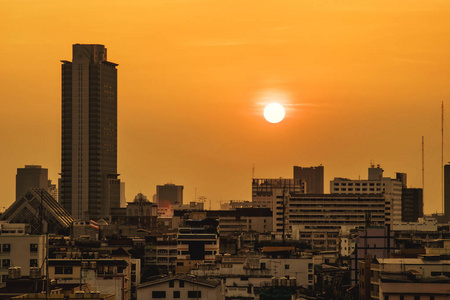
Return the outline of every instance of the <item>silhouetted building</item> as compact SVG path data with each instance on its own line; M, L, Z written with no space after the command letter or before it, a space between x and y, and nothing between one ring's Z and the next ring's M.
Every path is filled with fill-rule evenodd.
M89 220L109 217L111 209L120 207L120 182L117 171L117 64L107 61L107 50L103 45L87 44L74 44L73 49L73 61L62 61L62 147L60 199L62 206L71 213L74 218Z
M161 185L157 185L157 189L156 198L158 206L159 207L166 207L175 205L179 205L183 204L183 191L184 187L179 185L177 185L170 183L166 183L168 184Z
M444 166L444 218L445 222L446 222L450 221L450 164L448 164Z
M48 190L49 186L48 173L48 169L43 168L39 165L25 165L25 168L17 168L16 181L16 200L20 199L23 196L27 193L30 189L35 188Z
M311 194L324 194L324 166L308 167L306 168L298 166L294 166L294 179L300 179L306 183L306 193Z
M423 218L423 190L420 188L402 188L402 222L417 222L419 218Z

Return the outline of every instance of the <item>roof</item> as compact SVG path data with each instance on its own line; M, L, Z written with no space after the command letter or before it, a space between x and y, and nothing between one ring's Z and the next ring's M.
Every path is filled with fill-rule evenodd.
M137 289L160 284L173 280L180 280L207 287L214 288L220 285L220 280L214 280L197 277L186 275L178 275L176 276L169 276L143 283L137 286Z
M419 258L377 258L376 261L380 264L386 264L405 265L450 265L450 260L430 260Z
M382 273L381 272L380 277L381 282L390 283L409 283L413 282L424 283L441 283L450 284L450 279L446 276L441 275L437 276L426 277L416 276L408 276L408 275L404 273L400 274L396 273Z
M263 247L262 251L263 253L274 252L292 251L295 251L295 247L290 247L284 246L286 247L281 246L277 247L265 246L267 247Z
M25 223L31 225L32 233L40 233L43 228L39 215L42 211L42 219L48 221L49 225L49 232L59 233L57 231L61 229L70 227L73 221L73 217L44 189L30 189L24 196L17 200L0 216L0 220L5 220L11 223Z

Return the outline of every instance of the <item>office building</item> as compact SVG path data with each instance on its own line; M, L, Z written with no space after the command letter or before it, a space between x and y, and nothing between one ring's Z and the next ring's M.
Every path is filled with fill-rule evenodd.
M379 226L384 226L387 218L385 208L385 198L381 195L375 195L323 194L319 195L311 194L287 195L283 195L282 190L274 191L273 210L273 231L276 238L289 237L292 235L304 241L310 240L315 249L337 249L339 238L339 232L343 226L353 226L357 228L363 228L366 224L367 215L369 215L373 224Z
M287 194L304 194L306 189L305 182L300 179L273 178L272 178L252 178L252 201L253 207L267 208L272 208L273 194L274 189L279 189L283 190Z
M96 219L109 217L111 209L120 208L120 182L117 171L117 64L107 61L107 50L103 45L89 44L74 44L73 49L73 56L72 61L62 61L62 155L61 160L60 203L76 219Z
M402 193L402 222L418 222L419 218L423 218L423 189L419 188L403 188Z
M48 169L43 168L39 165L25 165L25 168L17 168L16 181L16 200L18 200L26 194L30 190L34 188L43 189L50 191L53 191L52 196L54 196L56 191L56 187L48 180Z
M352 194L356 195L371 194L376 194L381 195L385 198L386 224L390 224L391 226L395 223L400 223L402 219L402 189L407 176L401 176L400 179L394 179L387 177L383 177L383 170L379 165L376 168L373 164L368 170L368 179L364 180L353 180L346 178L335 178L330 183L330 194Z
M322 166L310 167L306 167L294 166L294 179L299 179L306 182L306 193L311 194L324 194L324 167Z
M157 189L156 198L158 206L162 208L176 205L180 205L183 204L183 191L184 187L179 185L177 185L170 183L166 183L168 184L161 185L157 185Z

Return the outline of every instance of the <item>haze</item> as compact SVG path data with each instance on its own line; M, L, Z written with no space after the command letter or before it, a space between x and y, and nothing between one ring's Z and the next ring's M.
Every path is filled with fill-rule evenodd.
M119 95L118 170L126 186L127 201L131 201L138 192L153 196L156 185L171 182L185 186L185 202L192 201L195 194L212 199L213 208L218 208L221 200L241 199L250 201L252 168L254 163L256 177L292 177L292 165L308 166L324 164L326 192L333 177L366 178L369 163L381 164L387 176L395 176L394 172L408 172L408 186L421 187L421 137L425 135L425 214L441 210L441 101L450 110L449 94L450 62L450 1L320 1L217 1L175 0L127 1L4 1L0 2L1 47L0 92L2 104L0 112L0 155L1 159L0 186L3 192L0 206L8 206L14 201L16 169L27 164L39 164L49 169L49 177L56 182L60 170L61 100L61 60L71 60L72 43L99 43L108 47L108 60L119 64ZM280 124L269 124L263 117L264 104L274 101L282 103L287 108L286 117ZM450 145L445 135L445 162L449 159Z

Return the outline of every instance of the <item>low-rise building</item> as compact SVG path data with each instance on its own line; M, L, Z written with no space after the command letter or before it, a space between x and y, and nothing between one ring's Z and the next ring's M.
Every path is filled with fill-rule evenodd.
M221 282L218 280L211 280L201 279L194 276L184 275L180 276L171 276L147 282L142 284L137 287L137 300L155 299L157 298L166 299L203 299L224 300Z
M30 268L44 268L44 260L46 253L45 235L32 235L26 234L28 225L22 224L13 224L2 222L0 225L0 276L1 282L4 282L8 275L8 269L11 267L16 267L20 268L22 276L30 276Z

